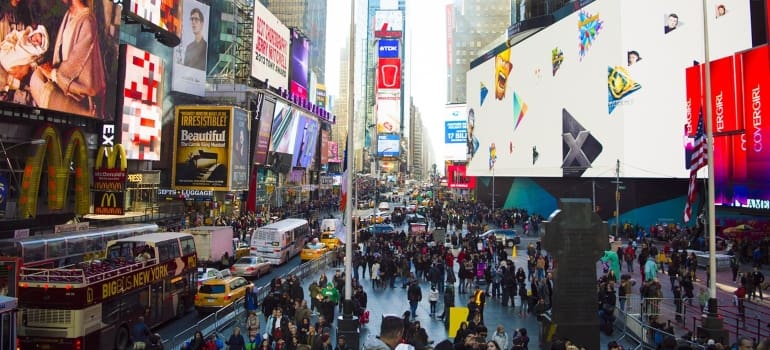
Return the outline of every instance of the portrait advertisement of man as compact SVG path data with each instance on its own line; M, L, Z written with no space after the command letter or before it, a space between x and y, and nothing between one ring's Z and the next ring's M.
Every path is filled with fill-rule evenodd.
M664 33L667 34L676 29L680 25L679 20L680 22L678 15L674 13L671 13L667 15L666 20L664 27Z
M5 39L0 56L0 100L8 102L109 120L114 120L115 92L107 92L106 82L117 80L118 39L116 30L120 23L105 20L105 16L115 11L116 7L110 2L71 0L56 2L57 6L52 6L53 0L13 0L0 7L0 37ZM22 42L17 45L7 40L14 38Z
M181 44L174 49L174 71L172 77L172 90L199 96L205 96L206 69L208 45L207 40L208 36L210 7L195 0L185 0L183 5L184 14L182 22L182 31Z

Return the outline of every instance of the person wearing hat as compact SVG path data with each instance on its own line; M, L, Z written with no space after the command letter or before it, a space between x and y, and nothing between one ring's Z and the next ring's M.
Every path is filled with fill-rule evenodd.
M400 343L404 332L403 321L399 316L388 315L383 318L380 327L380 335L375 337L370 335L367 339L363 347L364 350L394 350Z

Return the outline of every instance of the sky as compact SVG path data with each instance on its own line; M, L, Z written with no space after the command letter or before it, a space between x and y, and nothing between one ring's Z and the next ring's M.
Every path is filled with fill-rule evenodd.
M443 141L443 112L446 101L446 48L445 7L449 0L406 0L407 52L411 51L411 61L404 62L407 66L405 80L411 87L411 94L417 107L421 113L425 124L424 131L430 132L434 155ZM327 93L336 96L339 90L339 64L340 50L348 40L350 5L350 0L328 0L327 20L326 75L326 83ZM364 6L365 2L358 0L356 6ZM435 162L442 161L435 156ZM404 113L408 113L407 106Z

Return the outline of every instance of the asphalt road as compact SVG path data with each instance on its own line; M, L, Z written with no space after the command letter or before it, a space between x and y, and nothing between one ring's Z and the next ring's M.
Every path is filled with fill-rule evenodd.
M196 325L203 317L197 313L194 309L190 309L186 315L179 319L170 321L154 331L160 334L163 339L170 339L188 329ZM260 287L268 284L274 277L287 275L286 274L300 264L299 254L288 262L283 265L279 266L273 268L272 272L257 279L252 279L252 281L255 285Z

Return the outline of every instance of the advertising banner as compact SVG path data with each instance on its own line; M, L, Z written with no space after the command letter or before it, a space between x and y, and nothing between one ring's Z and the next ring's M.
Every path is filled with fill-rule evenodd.
M292 166L296 168L308 168L315 153L317 137L318 137L319 125L316 119L298 111L297 124L295 139L295 143L292 161Z
M228 191L229 187L230 163L229 165L233 127L233 108L224 106L176 106L174 141L174 165L172 169L173 188L178 189Z
M276 104L275 100L269 98L265 98L265 95L260 95L258 98L262 101L257 106L259 110L258 111L259 121L256 127L252 124L252 133L257 135L251 139L255 140L253 164L266 164L267 160L267 156L271 139L272 123Z
M376 110L377 134L400 133L401 99L401 95L399 91L395 91L393 92L378 92L376 102Z
M377 89L401 89L401 66L400 59L396 58L380 58L379 60L377 72Z
M254 3L254 12L253 19L254 23L253 44L254 50L252 53L251 76L263 82L268 82L269 86L276 88L288 89L288 74L289 46L290 32L288 28L262 4L258 1Z
M133 14L137 17L174 35L178 38L181 37L181 30L182 2L178 0L149 1L145 0L129 0L124 2L127 6L129 12Z
M686 84L686 101L687 105L686 124L686 136L693 137L696 132L699 114L701 112L703 91L702 92L701 75L701 65L697 65L686 68L685 72Z
M384 158L393 157L398 157L400 153L400 138L398 134L382 134L378 136L377 153L378 157Z
M209 6L195 0L183 0L184 16L183 14L181 44L174 48L173 57L172 90L198 96L205 96L208 43L208 31L210 20L209 13Z
M770 209L759 203L767 203L770 198L770 147L764 144L764 140L770 140L770 131L766 124L770 124L770 119L765 117L770 111L765 112L765 107L770 106L770 63L768 59L768 46L764 45L746 52L742 54L743 80L743 99L745 127L746 131L744 136L746 153L746 173L748 178L746 183L745 202L740 190L736 192L734 202L738 201L747 207L761 209ZM764 120L768 119L768 123Z
M380 162L380 173L391 173L395 172L399 170L398 165L399 162L396 160L383 160L381 161Z
M92 1L90 6L81 6L76 18L68 14L68 6L54 0L28 0L24 1L3 1L0 31L0 40L6 39L0 59L0 69L4 73L0 87L0 99L7 103L112 121L116 118L116 93L115 84L119 76L119 50L120 16L108 15L121 12L121 6L112 1ZM85 33L68 30L67 24L89 29ZM26 41L30 37L39 38L41 44L35 45ZM55 79L50 75L55 67ZM31 68L34 62L37 68ZM14 25L20 30L13 30ZM31 31L27 36L25 30ZM12 75L6 72L15 71ZM63 31L65 35L57 34Z
M399 10L379 10L375 12L374 31L374 37L397 38L401 37L403 30L403 12Z
M467 140L467 121L458 120L460 121L445 121L445 144L453 144L458 143L465 144Z
M333 141L329 141L328 144L328 154L329 162L332 163L340 163L341 161L340 157L339 156L339 150L338 145L337 143Z
M444 143L442 148L444 161L467 161L467 142L468 138L467 131L467 106L464 104L457 104L455 105L447 105L445 108L444 135Z
M329 139L329 132L326 130L321 130L320 135L320 151L319 149L320 157L320 161L321 165L326 165L329 161L328 145Z
M290 90L293 94L301 97L304 99L308 99L308 87L310 42L306 37L302 36L298 30L292 28L291 33L291 51L290 74Z
M379 39L378 42L378 58L400 58L400 53L399 49L400 45L398 39Z
M97 151L94 163L93 180L91 187L94 195L93 202L94 214L101 215L124 215L124 195L126 187L127 175L127 153L124 147L119 144L115 146L100 146Z
M272 122L271 141L271 145L269 149L272 152L282 153L291 155L294 151L294 144L299 116L299 114L294 107L280 100L277 99Z
M126 44L125 49L125 68L124 87L122 91L122 112L121 141L129 159L160 161L162 118L162 98L164 71L164 62L160 57Z
M712 130L716 134L735 131L742 128L743 118L739 118L739 107L740 103L736 100L736 79L732 55L711 62L710 71L711 69L712 116ZM705 69L701 70L705 73Z
M244 190L248 189L249 174L250 166L249 160L250 140L249 136L250 124L249 112L240 108L233 108L232 127L232 133L233 137L232 141L230 164L230 181L229 190L232 191Z
M125 197L125 192L117 192L95 191L94 194L94 214L99 215L124 215L125 213L124 205Z
M326 88L324 84L316 84L316 95L315 104L321 107L322 108L326 109L327 105L327 95Z
M466 165L448 165L447 168L447 184L449 188L458 189L474 189L476 185L476 178L471 176L466 175Z

